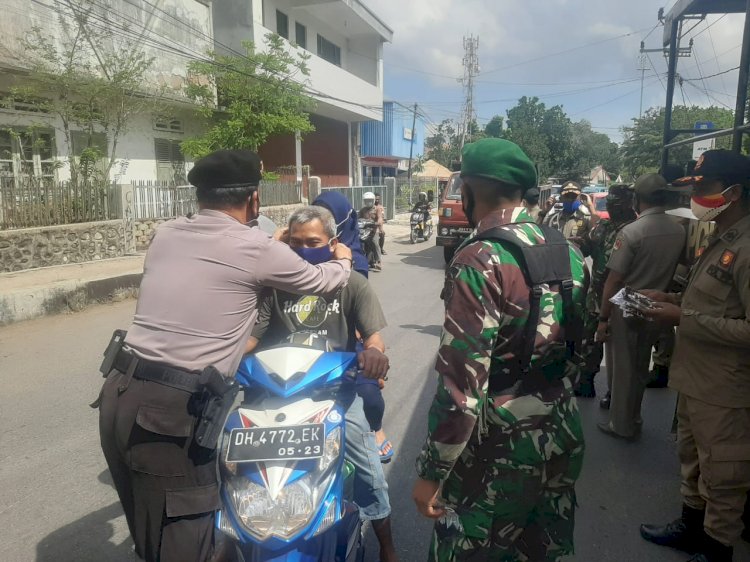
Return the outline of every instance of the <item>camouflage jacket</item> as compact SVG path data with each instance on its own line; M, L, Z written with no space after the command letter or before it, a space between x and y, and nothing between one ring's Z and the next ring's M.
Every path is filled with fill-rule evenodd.
M598 313L600 309L603 290L607 272L607 265L615 241L620 230L632 221L628 221L617 224L608 219L600 219L596 225L582 241L581 248L584 254L592 257L591 278L591 283L587 305L587 309L591 312Z
M530 289L516 260L499 242L473 242L470 236L459 249L450 265L443 293L446 311L436 365L438 376L438 388L429 413L427 440L417 460L417 473L422 478L434 481L444 480L463 451L477 426L479 440L487 431L487 408L499 409L488 394L488 381L491 374L507 372L521 351L523 328L528 315ZM541 301L541 312L532 362L532 369L553 345L561 341L562 299L557 290L546 286ZM493 214L483 219L476 232L511 223L525 223L512 229L523 243L536 244L544 239L541 231L522 206ZM584 299L588 277L582 254L571 243L570 253L576 311L582 318L584 313ZM569 391L568 383L559 386L561 395Z

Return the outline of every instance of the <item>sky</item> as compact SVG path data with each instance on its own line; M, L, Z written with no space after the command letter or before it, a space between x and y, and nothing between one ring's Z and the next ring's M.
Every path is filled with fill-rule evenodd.
M458 80L463 74L463 36L478 35L480 74L476 77L475 112L482 126L495 114L505 115L521 96L536 96L548 106L560 104L573 121L587 119L597 131L607 134L618 143L622 138L620 130L639 114L641 75L639 68L639 50L642 39L647 49L660 49L664 30L657 17L659 2L642 0L363 0L394 32L393 42L384 47L385 97L412 106L416 101L432 125L447 118L458 119L463 106L464 92ZM734 108L737 71L706 78L738 66L744 18L742 14L721 16L709 15L705 20L685 23L682 47L694 38L692 56L680 59L677 71L686 81L675 91L675 103L702 106L714 105ZM643 109L665 105L666 59L658 52L648 54L643 91ZM666 12L673 6L672 0L667 1Z

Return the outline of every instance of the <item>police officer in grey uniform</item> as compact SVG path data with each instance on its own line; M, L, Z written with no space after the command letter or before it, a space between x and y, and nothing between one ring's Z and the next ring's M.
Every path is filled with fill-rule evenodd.
M214 513L219 507L215 443L201 443L196 425L201 416L199 399L207 390L201 382L208 366L214 367L220 380L230 379L236 371L257 316L259 295L265 286L305 294L331 295L347 284L351 268L351 252L339 243L332 261L312 266L282 243L246 224L258 218L261 165L257 154L246 150L219 150L196 162L187 179L196 187L199 213L168 222L159 227L148 251L134 320L106 378L99 400L101 444L139 556L149 562L204 562L217 555L214 543Z
M640 216L621 230L614 244L607 266L609 271L603 292L596 341L608 341L612 348L612 380L609 422L597 424L600 430L615 437L630 439L638 434L642 422L640 412L644 390L649 380L649 366L651 349L659 337L660 327L654 322L625 319L620 309L613 306L609 299L625 286L636 290L656 288L664 292L671 282L685 243L685 230L664 213L668 192L677 189L669 186L664 178L657 174L644 174L637 179L634 186L636 210Z
M681 469L682 517L666 525L641 525L641 535L648 541L694 553L693 562L732 562L734 545L743 532L742 515L750 485L750 159L728 150L712 150L704 153L697 162L692 176L681 180L693 186L691 209L700 222L715 221L716 229L691 270L685 291L680 294L666 294L655 291L645 293L661 304L650 315L667 325L678 325L677 338L670 373L669 387L679 392L677 446Z

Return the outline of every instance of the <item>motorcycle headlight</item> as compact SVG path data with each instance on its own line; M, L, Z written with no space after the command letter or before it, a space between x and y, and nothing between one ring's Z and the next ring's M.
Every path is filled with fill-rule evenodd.
M308 523L314 512L314 490L310 483L310 475L284 487L275 500L270 497L266 488L252 482L245 477L233 478L227 484L236 513L243 525L253 534L262 539L275 535L287 539L294 535L298 530Z
M327 437L325 442L324 453L319 462L319 472L324 473L339 456L341 447L341 431L340 427L336 427Z

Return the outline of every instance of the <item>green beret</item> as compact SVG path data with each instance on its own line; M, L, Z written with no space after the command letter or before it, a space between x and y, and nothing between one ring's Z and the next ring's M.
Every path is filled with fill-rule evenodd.
M509 184L519 186L525 190L537 186L537 176L534 164L519 146L507 140L494 138L488 138L464 145L462 157L461 176L475 176L499 181Z

